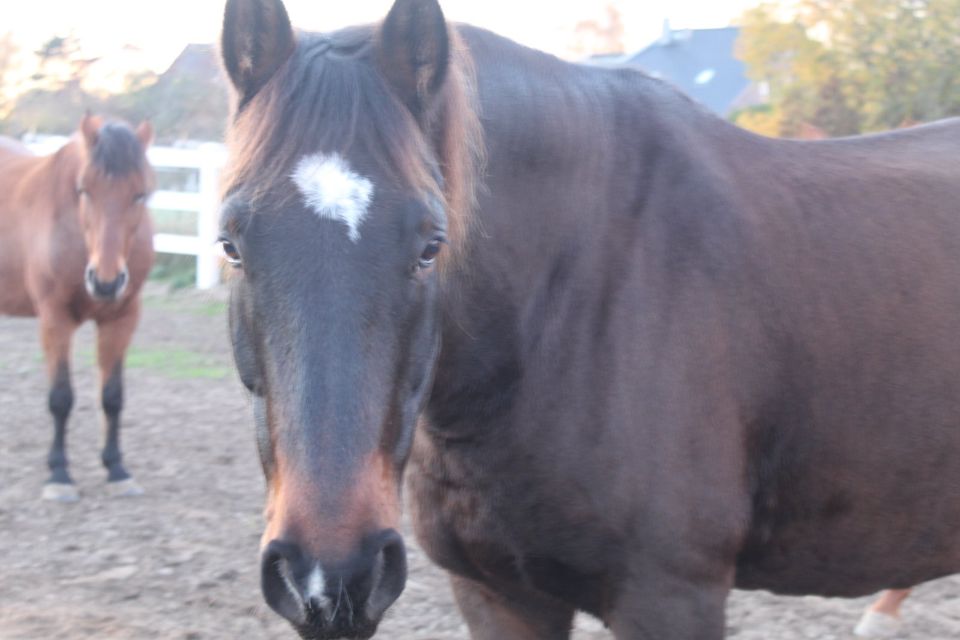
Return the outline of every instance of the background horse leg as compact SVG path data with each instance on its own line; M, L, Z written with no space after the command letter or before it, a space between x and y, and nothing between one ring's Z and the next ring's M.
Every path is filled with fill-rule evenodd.
M41 337L50 385L48 400L48 406L54 421L54 437L48 456L48 466L51 474L43 490L42 497L46 500L69 502L78 500L79 494L68 471L68 462L66 454L66 432L68 418L73 406L74 398L70 378L70 353L73 334L77 327L77 323L61 312L41 309L40 314Z
M108 489L113 496L131 496L140 495L144 492L131 477L122 464L122 456L120 446L120 415L123 408L123 360L140 317L140 303L138 299L133 299L123 314L108 321L98 322L98 363L100 371L102 405L105 417L105 442L102 454L102 462L108 472Z
M899 634L902 624L900 616L900 608L903 602L909 595L912 590L906 589L885 590L881 595L862 616L854 631L855 635L860 637L877 638L892 638Z
M499 596L477 582L451 575L451 582L459 609L469 627L472 640L562 640L569 637L573 621L574 610L551 600L535 598L521 600Z

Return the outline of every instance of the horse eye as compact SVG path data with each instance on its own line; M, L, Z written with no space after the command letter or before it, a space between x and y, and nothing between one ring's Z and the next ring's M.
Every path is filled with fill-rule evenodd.
M227 240L221 240L220 242L226 259L229 264L235 267L241 266L242 262L240 254L235 245Z
M435 262L437 257L440 253L443 241L439 239L435 239L429 243L422 253L419 260L419 267L422 269L430 268Z
M145 204L147 199L147 193L140 193L135 196L134 200L134 204L138 205Z

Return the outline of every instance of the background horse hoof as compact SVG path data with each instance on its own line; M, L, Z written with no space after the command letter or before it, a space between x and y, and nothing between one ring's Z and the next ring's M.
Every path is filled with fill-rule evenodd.
M144 490L132 477L118 482L108 482L107 487L108 494L112 497L116 498L123 497L134 497L144 495Z
M864 614L855 628L854 633L857 637L872 638L897 638L901 629L901 623L900 619L887 614L871 610L867 610Z
M48 483L43 486L42 496L42 500L66 503L78 502L80 496L78 491L74 484L58 483Z

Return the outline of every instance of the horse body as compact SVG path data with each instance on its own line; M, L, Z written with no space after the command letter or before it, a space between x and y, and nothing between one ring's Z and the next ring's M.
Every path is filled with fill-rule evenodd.
M527 103L495 76L523 73L515 66L484 59L479 33L469 40L476 61L490 157L480 228L466 275L450 288L471 292L455 298L428 415L435 423L414 453L412 469L420 536L440 564L509 593L531 587L599 615L609 615L630 555L654 552L698 575L736 557L735 585L781 592L855 596L895 584L914 584L960 569L953 530L960 520L958 468L950 462L960 445L956 422L960 357L954 344L960 300L956 277L960 272L960 182L952 160L960 143L957 121L889 135L815 144L758 139L716 120L674 96L651 100L659 85L636 74L569 68L557 83L560 63L536 58L518 86ZM552 105L579 103L597 105L580 123L552 117ZM514 158L549 158L549 168L518 172ZM564 146L568 153L542 153L543 144Z
M769 173L754 163L758 184L770 184L753 209L761 242L751 253L765 256L751 270L767 286L752 305L763 312L769 362L779 363L771 373L773 395L766 399L766 434L751 434L751 457L758 463L779 467L774 475L755 475L753 531L739 557L738 584L792 593L855 596L891 586L904 587L960 570L960 548L953 532L960 523L960 470L951 461L960 449L960 356L955 339L960 317L960 215L955 204L960 193L960 173L951 161L960 145L960 122L954 120L899 133L810 145L789 143L768 161ZM731 373L760 364L749 359Z
M420 401L404 372L424 366L433 382L411 452L409 474L416 531L429 555L452 574L458 602L476 639L566 637L577 608L601 616L619 638L721 639L726 596L735 587L850 597L960 571L960 467L953 463L960 450L960 353L954 340L960 326L960 171L956 167L960 123L952 121L887 135L812 144L755 137L711 116L662 83L635 72L572 66L468 26L455 29L476 70L476 99L487 160L473 228L441 278L420 271L415 285L383 284L411 240L395 228L416 210L398 195L372 202L359 240L309 214L310 202L287 198L283 154L251 156L249 149L276 149L299 117L341 132L341 120L359 131L392 107L369 98L369 113L336 105L347 94L336 71L349 60L356 78L376 68L426 134L448 186L457 181L447 153L449 94L422 95L440 56L435 0L399 0L379 30L329 37L321 54L315 40L277 39L286 18L279 1L231 0L224 35L227 67L240 94L233 144L248 153L230 188L224 230L230 248L245 256L231 311L237 366L253 396L269 492L263 587L269 603L307 637L369 636L377 619L356 625L328 607L338 594L311 589L323 565L369 587L357 565L342 573L345 531L362 541L369 530L355 525L358 514L390 501L381 493L365 502L341 486L371 449L402 473L410 405ZM362 137L352 147L303 129L299 153L337 151L360 166L373 167ZM377 55L396 41L398 23L422 68L403 68L406 57ZM312 63L327 81L314 97L293 93ZM400 571L375 553L366 557L373 575ZM367 171L376 190L397 188L376 168ZM405 338L371 332L385 316ZM395 384L384 383L383 371L400 371ZM439 350L429 346L435 317ZM310 462L288 462L310 450Z
M0 312L16 316L35 316L36 310L26 287L27 277L26 272L28 267L25 254L33 236L25 229L24 216L20 215L20 211L12 207L4 207L0 219L0 273L4 274L3 279L7 284L0 293ZM19 184L22 177L31 174L38 165L38 160L24 147L12 139L0 138L0 176L4 183L2 187L4 193L16 195L20 188Z
M122 408L122 361L140 314L139 292L153 263L152 228L145 211L146 194L153 189L153 174L143 154L153 135L149 125L143 125L135 132L124 125L104 124L100 119L87 115L77 136L51 156L37 157L16 141L0 139L0 270L0 314L38 318L51 389L49 401L55 424L55 436L48 463L52 473L43 495L49 499L73 500L78 496L68 471L65 449L66 423L74 401L69 371L70 346L75 328L90 319L98 324L98 358L101 370L102 399L107 418L107 441L103 455L113 490L118 493L138 492L122 465L119 447L119 415Z
M960 447L960 355L954 338L960 325L960 211L960 173L951 160L960 146L960 121L947 122L896 134L815 144L760 139L722 123L675 96L655 99L659 84L635 74L569 67L510 47L465 29L476 62L490 157L486 193L479 207L484 238L474 243L467 274L453 286L470 292L454 299L428 415L432 423L412 460L421 534L440 563L477 578L536 586L556 597L568 597L576 576L583 587L576 606L603 614L632 553L667 555L671 546L681 558L698 546L707 566L735 562L738 587L853 597L895 584L908 585L960 570L960 549L952 532L960 522L960 470L951 461ZM518 171L516 158L548 158L549 167ZM526 67L483 58L489 47L510 60L533 58ZM911 543L887 534L892 518ZM590 117L566 121L580 104Z

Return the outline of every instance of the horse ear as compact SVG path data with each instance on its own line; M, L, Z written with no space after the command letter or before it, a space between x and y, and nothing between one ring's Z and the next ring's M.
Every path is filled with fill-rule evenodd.
M224 66L232 83L239 95L239 108L256 95L280 67L291 55L295 47L295 36L282 0L229 0L226 5L221 43L221 50Z
M92 115L90 112L87 112L81 122L80 126L80 130L88 147L92 148L96 145L99 136L99 132L103 125L103 121L101 117Z
M145 120L139 124L136 130L136 134L143 148L146 149L152 144L154 137L154 129L152 124L149 120Z
M445 18L437 0L396 0L378 33L377 54L379 68L400 98L418 120L422 119L429 107L432 98L438 93L446 77L450 61L450 36Z

